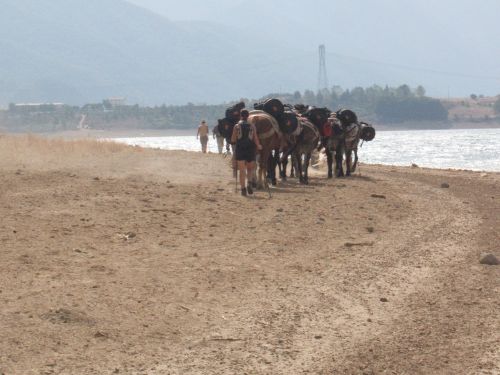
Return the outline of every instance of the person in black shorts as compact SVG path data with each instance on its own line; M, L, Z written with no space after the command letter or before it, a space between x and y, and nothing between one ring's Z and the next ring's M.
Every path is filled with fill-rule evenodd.
M253 190L250 181L255 166L256 150L261 150L262 147L258 138L256 129L254 125L248 122L249 112L243 108L240 113L241 120L235 126L232 134L231 143L235 145L235 157L240 175L241 194L244 196L253 194Z

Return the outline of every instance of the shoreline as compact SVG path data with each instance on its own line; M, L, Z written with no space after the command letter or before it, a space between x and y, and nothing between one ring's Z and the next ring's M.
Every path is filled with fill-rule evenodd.
M27 132L10 132L0 129L0 134L19 135L31 134L38 135L50 138L76 139L83 138L127 138L150 137L165 137L188 136L196 136L197 128L187 129L130 129L125 129L102 130L94 129L88 129L33 133ZM427 131L458 130L473 130L500 129L500 123L488 123L454 122L451 127L445 126L437 128L432 127L436 124L429 123L427 128L421 123L416 126L409 126L404 124L398 124L394 127L380 124L375 125L377 131L383 132L398 131Z

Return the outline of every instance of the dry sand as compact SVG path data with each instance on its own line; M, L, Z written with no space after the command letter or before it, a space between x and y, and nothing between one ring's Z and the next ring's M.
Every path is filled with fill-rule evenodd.
M227 160L217 155L149 150L84 140L68 142L27 137L1 137L0 142L0 375L56 374L500 374L500 266L479 265L481 252L500 253L500 174L363 165L353 178L327 180L323 171L315 173L309 186L299 186L293 179L274 188L272 200L264 191L250 199L236 195Z

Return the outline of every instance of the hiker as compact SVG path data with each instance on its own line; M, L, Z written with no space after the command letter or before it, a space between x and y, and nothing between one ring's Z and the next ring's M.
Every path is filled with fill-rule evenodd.
M213 135L213 138L216 139L218 148L218 153L222 155L224 143L224 136L220 133L219 126L217 125L215 125L212 131Z
M231 143L236 145L235 148L235 158L237 163L237 167L240 173L241 196L245 196L253 194L253 191L250 179L253 175L253 171L255 167L256 149L260 151L262 147L258 138L255 126L247 122L249 115L248 110L243 109L240 113L241 120L234 127L231 139Z
M205 120L203 120L199 126L198 128L197 135L197 140L199 137L201 143L202 151L203 153L207 153L207 149L208 139L209 130L208 125L207 125Z

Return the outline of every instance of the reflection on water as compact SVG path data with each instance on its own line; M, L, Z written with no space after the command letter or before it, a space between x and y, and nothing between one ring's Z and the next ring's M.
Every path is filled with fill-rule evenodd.
M446 130L392 131L378 132L374 141L364 143L359 151L360 160L365 163L397 165L407 166L413 163L423 167L464 169L477 170L500 171L500 129L481 129L475 130L467 129L455 130ZM133 145L171 150L201 151L200 142L193 136L173 136L166 137L121 138L113 140ZM209 138L209 151L217 152L216 140Z

